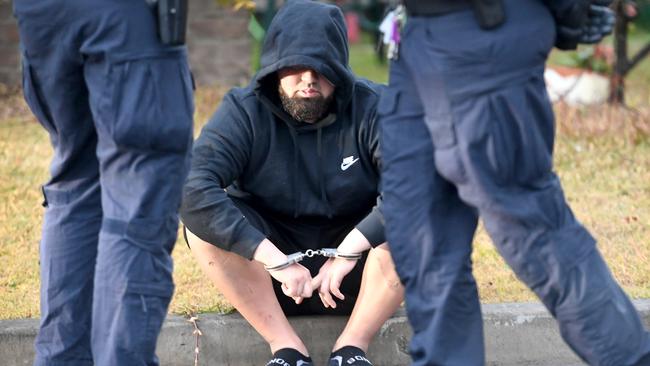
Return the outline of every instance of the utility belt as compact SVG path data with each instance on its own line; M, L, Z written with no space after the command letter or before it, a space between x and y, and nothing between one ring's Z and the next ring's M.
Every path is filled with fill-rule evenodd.
M505 16L503 0L404 0L408 16L423 17L429 17L438 16L468 9L472 8L479 24L483 29L489 29L496 28L504 22Z
M164 45L175 46L184 44L185 40L188 12L188 0L145 0L152 9L157 19L158 31L158 36L160 40Z
M437 16L453 12L464 10L471 8L471 3L467 0L404 0L408 16L426 17Z

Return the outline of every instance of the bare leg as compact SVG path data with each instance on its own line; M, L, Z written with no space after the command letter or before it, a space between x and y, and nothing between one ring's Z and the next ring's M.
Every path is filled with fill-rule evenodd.
M283 348L293 348L305 355L309 355L306 347L289 323L278 302L272 286L271 278L260 263L248 260L236 254L225 251L202 240L188 231L187 236L193 254L202 269L225 297L262 337L269 343L272 353Z
M355 346L367 352L369 343L388 318L392 316L404 298L404 291L394 267L390 253L386 244L370 250L364 269L360 291L352 313L344 330L335 343L333 350L349 345Z

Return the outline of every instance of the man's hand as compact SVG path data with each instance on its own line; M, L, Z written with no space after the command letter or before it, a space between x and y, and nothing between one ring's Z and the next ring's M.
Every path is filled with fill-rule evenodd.
M312 280L311 285L313 290L318 289L321 300L326 308L329 307L336 308L336 301L333 299L332 294L340 300L344 300L345 296L340 292L340 287L344 277L353 269L357 262L356 260L337 258L329 258L323 265L319 271L319 274Z
M311 284L311 273L303 266L296 263L286 268L279 270L270 271L269 274L283 285L281 287L284 294L293 298L296 303L300 304L305 297L311 297L313 291ZM266 266L272 266L287 262L287 255L283 254L269 239L264 239L258 246L252 258Z
M317 276L312 281L312 288L319 291L319 295L325 307L329 307L336 308L336 303L331 294L343 301L345 297L340 291L340 286L345 276L353 269L357 262L356 260L345 259L341 258L331 258L322 266ZM337 249L340 253L361 253L371 248L370 244L366 238L359 230L355 228L346 236Z
M269 273L272 277L280 282L283 293L287 296L293 298L296 304L300 304L304 298L311 297L313 291L312 284L312 278L308 269L297 263L281 270L270 271Z

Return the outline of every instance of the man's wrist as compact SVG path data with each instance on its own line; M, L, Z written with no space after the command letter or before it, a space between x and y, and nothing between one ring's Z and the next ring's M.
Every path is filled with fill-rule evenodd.
M305 255L301 251L293 254L286 256L286 259L282 262L271 265L265 265L264 267L268 272L277 271L287 268L292 265L298 263L303 259Z
M278 264L283 263L287 261L287 255L282 252L269 240L265 238L258 246L255 251L253 255L253 259L261 263L266 266L274 266Z
M359 230L355 228L349 233L337 248L337 251L341 253L361 253L371 248L371 244L363 234Z

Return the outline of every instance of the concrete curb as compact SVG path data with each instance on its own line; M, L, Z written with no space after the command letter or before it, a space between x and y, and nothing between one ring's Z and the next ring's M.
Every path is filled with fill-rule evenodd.
M503 304L483 304L483 309L487 364L508 366L533 365L539 366L582 365L580 361L561 340L555 321L539 303L507 303ZM203 334L200 338L200 365L230 365L234 366L253 365L264 365L270 355L268 347L240 315L200 314L198 324ZM382 328L367 353L376 366L409 365L408 346L411 333L404 311L400 309ZM184 318L177 316L168 316L158 341L157 352L163 366L194 366L195 337L193 333L194 327ZM7 366L30 365L34 357L33 343L38 327L38 319L0 321L0 363ZM309 348L316 365L323 365L337 336L344 327L346 317L291 317L291 322ZM650 299L633 301L646 325L650 328Z

